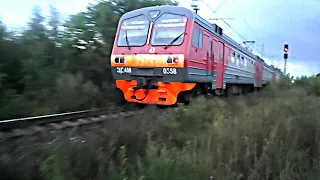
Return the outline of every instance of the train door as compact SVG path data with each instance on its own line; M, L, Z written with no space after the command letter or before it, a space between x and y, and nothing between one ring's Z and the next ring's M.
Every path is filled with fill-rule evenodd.
M262 75L262 69L259 62L257 62L259 61L255 62L255 87L261 87Z
M257 87L258 85L258 70L259 72L257 62L254 62L254 87Z
M214 65L213 61L214 63L213 47L213 42L210 38L208 48L209 48L208 55L208 63L207 67L210 79L212 82L212 80L214 76L213 69L214 71Z
M207 73L206 74L211 77L210 68L211 65L209 53L210 52L209 47L210 49L209 43L210 39L209 34L208 36L205 32L204 34L204 36L203 40L204 40L203 44L204 48L203 46L204 51L203 52L203 56L202 60L204 60L205 64L205 68Z
M219 41L218 43L217 41L217 48L216 46L217 52L217 56L216 60L217 58L216 67L216 88L218 89L222 89L223 87L223 83L224 67L224 43L223 43Z

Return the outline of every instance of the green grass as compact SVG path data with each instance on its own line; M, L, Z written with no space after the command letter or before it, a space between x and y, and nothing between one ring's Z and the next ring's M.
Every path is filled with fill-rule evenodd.
M299 78L296 78L295 83L296 86L302 88L306 89L307 93L311 95L313 95L320 96L320 76L316 77L313 76L309 77L303 76Z
M151 114L152 108L146 110L147 114L143 116L123 119L106 124L104 133L90 133L76 140L70 140L69 136L64 136L54 143L32 146L19 152L12 151L0 155L1 165L0 174L16 179L81 180L98 179L127 180L204 180L213 177L220 180L252 179L256 180L269 179L289 180L296 179L317 179L320 174L320 110L320 98L297 88L292 88L285 91L274 88L268 88L260 92L228 99L218 98L200 98L189 106L182 106L176 109L157 110ZM23 141L28 142L28 138Z

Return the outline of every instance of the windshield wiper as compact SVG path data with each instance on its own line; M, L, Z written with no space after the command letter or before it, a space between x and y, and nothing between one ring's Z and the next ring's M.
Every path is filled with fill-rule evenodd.
M127 30L125 30L126 34L125 39L126 39L126 43L129 50L130 50L130 47L127 34Z
M186 33L184 32L182 33L171 41L170 43L166 45L164 49L166 49L175 42L184 34Z

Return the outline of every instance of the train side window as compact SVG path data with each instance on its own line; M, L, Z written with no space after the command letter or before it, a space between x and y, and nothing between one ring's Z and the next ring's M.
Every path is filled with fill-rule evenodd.
M236 59L237 66L239 66L240 60L240 54L237 55L237 61Z
M231 63L234 64L235 64L235 53L236 52L232 51L231 59Z
M217 50L219 51L217 53L218 61L221 61L221 44L222 43L218 42Z
M255 71L255 63L253 59L252 62L252 70Z
M199 48L202 48L203 46L203 30L200 29L199 32Z
M194 29L192 41L192 45L195 47L197 47L202 48L203 46L203 36L204 34L203 29L202 31L199 27L195 26L197 27L194 27Z
M198 47L199 41L199 30L200 30L198 27L194 27L193 37L192 40L192 44L194 47Z
M244 58L244 66L246 70L247 68L247 58Z
M222 51L224 51L223 44L222 42L219 42L219 60L222 61L223 61L223 56L224 52Z
M241 67L242 67L246 66L244 65L245 61L244 63L244 58L245 57L241 56Z

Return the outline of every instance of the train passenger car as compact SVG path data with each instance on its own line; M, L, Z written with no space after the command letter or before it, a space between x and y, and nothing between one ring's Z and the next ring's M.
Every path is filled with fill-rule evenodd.
M274 69L270 66L265 63L264 64L263 75L262 80L263 86L264 86L269 83L271 82L269 81L273 81L273 75Z
M280 78L284 76L283 73L278 70L279 69L274 68L273 75L273 79L272 80L273 82L277 87L280 83Z
M164 6L147 7L131 11L125 14L120 18L111 56L110 60L112 69L112 74L116 82L117 87L122 91L126 100L132 102L147 104L172 105L178 101L188 103L191 95L212 93L219 95L226 93L239 93L252 90L254 88L259 88L270 79L270 69L266 67L262 59L245 49L223 33L221 28L215 24L211 24L192 11L186 8L177 6L164 5Z

